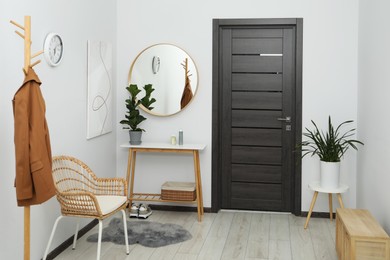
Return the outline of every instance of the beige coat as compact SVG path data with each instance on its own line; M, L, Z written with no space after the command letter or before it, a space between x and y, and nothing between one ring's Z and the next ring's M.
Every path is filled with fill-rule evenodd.
M45 117L45 103L42 95L40 89L41 82L32 68L30 68L22 85L16 93L13 100L14 124L14 140L15 146L16 176L15 183L18 206L24 206L40 204L51 198L55 193L55 189L52 174L52 162L51 151L48 127Z

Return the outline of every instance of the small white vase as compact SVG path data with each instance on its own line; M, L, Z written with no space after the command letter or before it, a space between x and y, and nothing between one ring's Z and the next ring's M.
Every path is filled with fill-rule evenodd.
M320 161L320 185L322 188L331 189L335 189L339 187L340 166L340 162L330 162Z

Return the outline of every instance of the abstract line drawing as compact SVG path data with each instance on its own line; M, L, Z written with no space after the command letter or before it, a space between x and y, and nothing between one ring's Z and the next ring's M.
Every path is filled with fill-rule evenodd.
M112 131L112 56L112 48L111 43L100 41L88 41L88 62L87 66L88 76L87 110L87 139L89 139L108 133Z

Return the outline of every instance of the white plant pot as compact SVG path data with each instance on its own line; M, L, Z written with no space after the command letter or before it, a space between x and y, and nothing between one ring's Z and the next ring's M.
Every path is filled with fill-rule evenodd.
M340 166L340 162L328 162L320 161L320 185L322 188L331 189L335 189L339 187Z

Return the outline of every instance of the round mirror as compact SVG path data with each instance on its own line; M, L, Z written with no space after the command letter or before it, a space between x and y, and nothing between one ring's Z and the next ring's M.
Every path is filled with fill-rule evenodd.
M195 63L192 59L183 49L171 44L156 44L144 49L135 59L131 66L129 74L129 83L133 84L137 84L140 89L147 84L151 84L155 90L152 94L152 98L156 98L156 102L152 105L153 109L149 110L142 106L142 110L154 115L165 116L176 114L189 105L196 93L198 86L198 74ZM142 91L139 96L143 97Z

